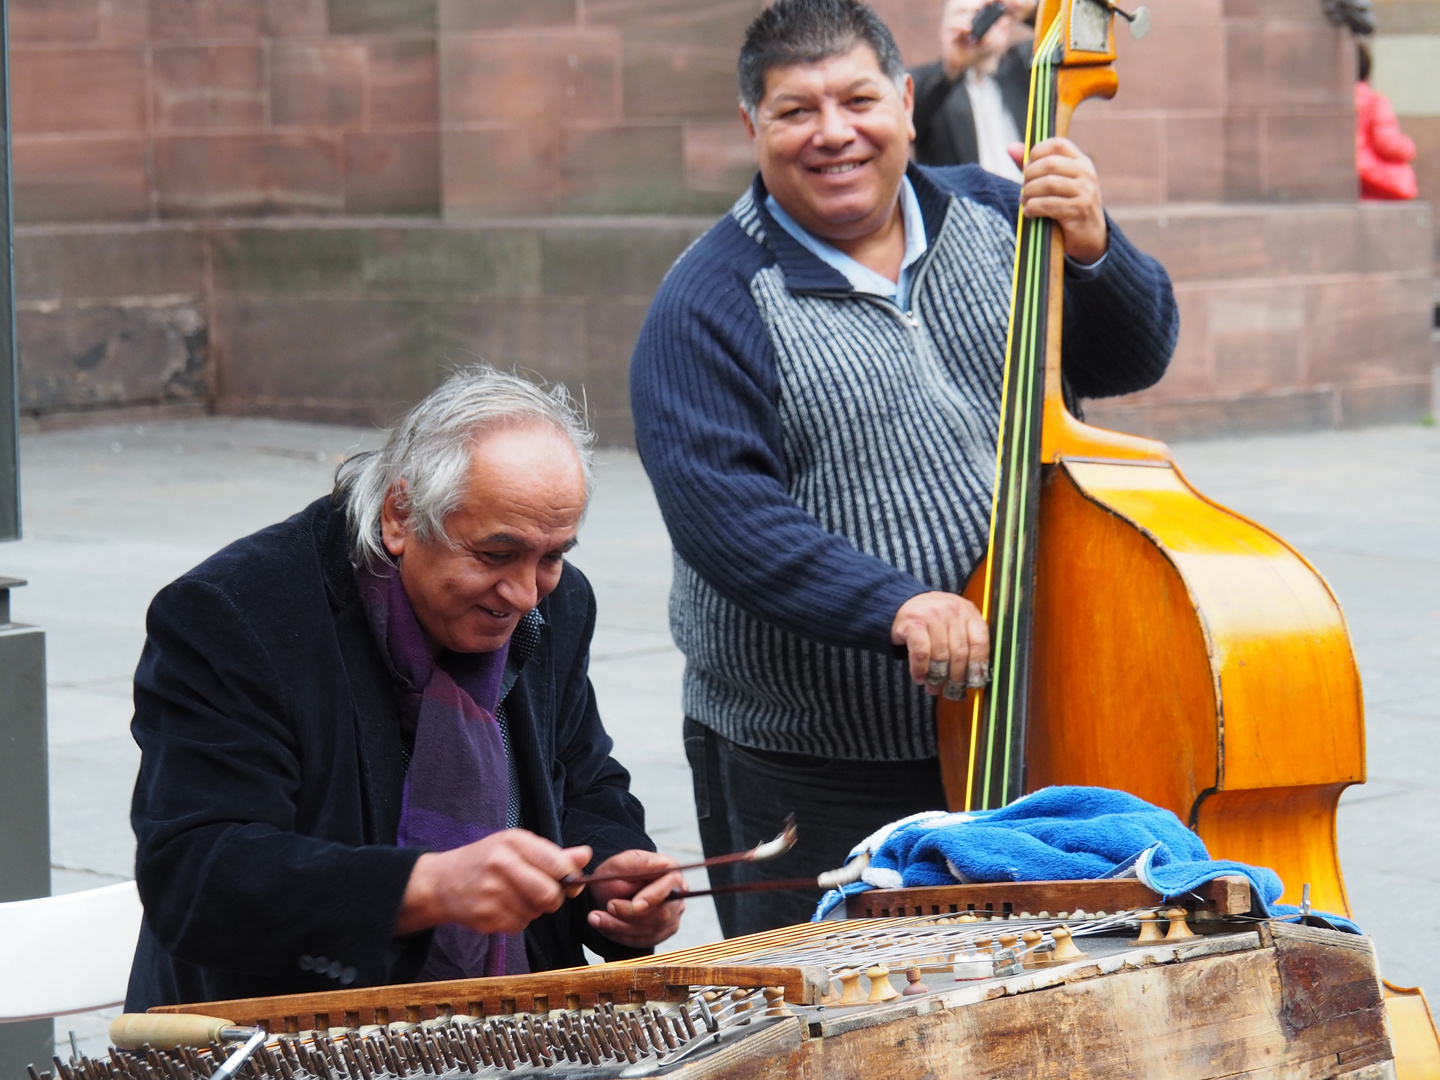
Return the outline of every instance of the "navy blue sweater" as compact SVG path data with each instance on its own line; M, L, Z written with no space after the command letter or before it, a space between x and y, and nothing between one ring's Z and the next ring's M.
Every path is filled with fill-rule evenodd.
M630 372L637 441L675 547L672 629L687 658L685 710L695 718L746 745L851 758L913 758L934 753L930 706L908 680L889 642L892 617L906 599L933 588L958 591L985 548L1018 204L1018 186L970 165L936 170L912 165L909 173L925 219L929 249L915 270L908 312L879 297L857 293L843 276L806 250L768 216L760 179L730 213L680 257L661 286L637 343ZM1170 280L1157 262L1137 251L1111 223L1109 255L1097 270L1067 272L1063 372L1073 391L1093 398L1151 386L1164 373L1179 329Z

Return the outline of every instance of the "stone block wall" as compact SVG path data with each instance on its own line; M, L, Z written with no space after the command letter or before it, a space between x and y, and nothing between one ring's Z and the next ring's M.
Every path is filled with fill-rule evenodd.
M386 425L437 384L450 367L482 359L565 382L584 401L604 445L632 444L626 372L631 349L655 289L668 266L711 220L654 216L628 219L525 219L468 225L421 219L177 222L103 226L31 225L17 229L17 325L21 351L20 406L23 414L68 420L80 411L140 407L143 415L196 412L212 405L223 413Z
M674 258L710 224L710 217L551 218L482 222L321 220L20 227L16 238L22 411L52 416L105 406L191 412L210 404L225 413L385 424L434 386L449 366L484 359L563 381L584 398L604 444L629 446L633 439L626 374L630 352L654 290ZM1115 211L1122 228L1170 268L1182 313L1182 339L1169 375L1144 394L1088 404L1088 416L1103 425L1159 436L1350 425L1418 418L1429 406L1430 217L1428 207L1415 204L1237 206L1196 204Z
M393 226L233 227L211 230L204 238L214 265L213 334L221 407L231 413L384 424L435 386L451 366L482 360L524 369L566 384L584 403L602 441L606 445L633 445L628 392L628 359L655 288L669 265L710 221L654 218L635 221L518 220L498 227L399 223Z
M1425 203L1368 203L1355 207L1328 205L1263 207L1196 204L1116 210L1115 218L1141 248L1162 260L1172 277L1181 314L1182 335L1169 371L1158 385L1140 394L1086 404L1087 419L1103 426L1163 438L1193 437L1207 434L1357 426L1422 418L1429 411L1434 353L1427 317L1431 293L1431 210Z
M15 247L16 331L19 354L19 406L22 417L76 414L121 408L203 410L214 397L215 381L210 348L209 308L205 294L205 257L193 226L18 226Z
M508 214L578 214L719 212L731 202L753 171L749 146L736 116L735 61L745 26L763 6L762 0L582 0L439 0L440 114L444 130L442 165L445 217L452 220Z
M115 408L224 411L382 422L431 386L447 364L479 356L578 384L609 441L629 440L625 364L646 305L669 260L745 187L754 165L737 113L733 67L743 29L765 0L10 0L22 411L38 418ZM1108 204L1173 271L1184 310L1179 357L1162 386L1094 413L1158 434L1411 416L1429 406L1416 381L1429 307L1424 267L1413 259L1416 210L1372 213L1354 200L1351 39L1325 22L1319 0L1150 0L1155 29L1139 44L1120 31L1120 96L1082 107L1073 135L1096 158ZM912 64L936 56L938 0L875 0ZM1389 26L1430 24L1433 0L1376 0ZM1306 243L1331 249L1323 271L1297 253L1306 229L1319 229ZM1409 115L1401 118L1440 167L1440 115L1431 142Z
M763 0L14 0L10 12L16 205L19 221L102 221L294 214L440 214L452 219L514 214L720 211L747 181L752 157L735 115L734 60L744 28Z
M1097 161L1107 198L1118 204L1206 201L1353 201L1356 195L1353 160L1353 105L1354 55L1348 36L1324 21L1319 0L1153 0L1151 33L1137 43L1121 28L1116 34L1121 89L1113 101L1087 101L1077 114L1073 135Z
M725 208L753 169L749 145L737 121L734 62L743 31L764 0L11 0L16 209L24 221L162 219L275 214L438 214L454 221L515 214L712 213ZM1350 199L1352 47L1321 15L1319 0L1153 0L1154 31L1140 44L1120 33L1122 89L1117 101L1086 103L1074 132L1100 164L1113 203ZM937 55L936 0L879 0L910 63L924 63Z
M433 6L417 0L19 0L10 1L15 210L19 221L104 221L270 214L436 213L439 208L437 69Z

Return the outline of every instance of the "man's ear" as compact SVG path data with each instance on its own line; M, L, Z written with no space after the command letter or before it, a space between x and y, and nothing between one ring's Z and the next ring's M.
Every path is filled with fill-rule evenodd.
M913 78L907 73L902 95L906 115L910 141L913 143L917 136L917 132L914 123L913 113L915 97L915 86Z
M401 480L387 494L382 506L381 519L381 539L386 550L393 558L399 558L403 555L408 533L407 525L408 516L402 512L397 503L397 494L405 490L405 481Z
M752 142L755 138L756 134L753 118L742 103L738 106L742 122Z

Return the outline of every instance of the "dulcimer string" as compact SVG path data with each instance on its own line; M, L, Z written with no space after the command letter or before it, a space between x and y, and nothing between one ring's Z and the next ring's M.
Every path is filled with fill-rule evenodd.
M1052 223L1047 218L1026 219L1022 210L1017 223L1016 253L1001 400L1001 412L981 613L991 628L991 684L977 692L973 699L965 809L987 809L1005 805L1021 793L1036 531L1039 496L1039 461L1048 314ZM1056 16L1035 51L1027 112L1026 163L1032 147L1054 135L1056 104L1055 70L1064 18Z

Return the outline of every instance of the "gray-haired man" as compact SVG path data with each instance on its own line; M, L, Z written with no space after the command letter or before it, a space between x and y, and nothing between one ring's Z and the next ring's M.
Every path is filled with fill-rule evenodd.
M598 715L586 668L596 609L589 585L563 558L574 542L590 489L590 436L564 396L486 368L460 372L414 409L381 451L353 459L340 469L335 492L284 522L238 541L161 591L149 609L147 642L136 674L134 733L143 753L131 816L138 842L136 875L146 912L126 1000L129 1008L361 985L491 975L585 963L582 944L608 957L634 954L674 934L684 904L664 900L683 881L674 873L652 882L613 880L581 892L565 880L596 863L605 873L661 869L676 863L656 853Z

